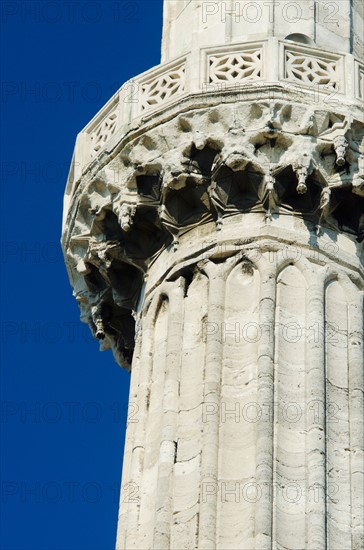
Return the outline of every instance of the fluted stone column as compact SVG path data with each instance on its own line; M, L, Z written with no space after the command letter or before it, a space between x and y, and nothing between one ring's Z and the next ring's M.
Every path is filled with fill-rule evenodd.
M362 61L362 4L343 0L328 14L326 2L217 2L168 0L165 4L162 64L127 83L78 136L65 197L63 244L67 266L81 314L104 349L111 349L120 365L131 370L130 411L124 458L117 549L324 550L360 550L363 546L363 452L364 126L363 121L364 71Z

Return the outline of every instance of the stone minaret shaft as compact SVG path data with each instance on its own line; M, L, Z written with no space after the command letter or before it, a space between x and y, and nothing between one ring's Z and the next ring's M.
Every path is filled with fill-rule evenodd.
M363 351L364 125L363 12L361 0L276 2L165 0L162 64L126 83L78 136L65 197L63 244L69 274L82 315L105 350L111 348L120 365L131 370L130 408L124 459L117 550L229 550L359 550L363 548Z

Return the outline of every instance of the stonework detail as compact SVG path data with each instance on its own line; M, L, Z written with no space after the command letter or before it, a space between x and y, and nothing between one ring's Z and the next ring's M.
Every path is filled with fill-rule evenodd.
M167 101L178 94L182 94L184 92L185 82L185 64L182 64L171 69L167 72L142 84L141 99L142 108L143 110L163 103Z
M296 0L305 15L299 26L283 23L274 5L275 22L264 39L265 19L258 26L235 25L238 15L222 20L219 3L167 0L164 41L176 53L172 61L152 69L121 89L79 136L66 193L63 238L67 268L81 315L103 350L111 349L117 362L131 372L130 403L137 406L127 427L116 550L361 550L364 546L363 518L364 508L364 401L363 304L364 290L364 144L362 63L348 49L332 48L334 37L349 48L344 32L353 14L356 29L360 28L359 3L342 0L337 25L325 25L318 16L313 20L307 0ZM207 5L212 19L193 18Z
M105 118L95 130L91 135L92 147L92 156L96 155L104 146L113 135L115 133L117 126L117 109L108 114Z
M121 509L119 548L140 548L140 540L149 548L227 548L260 549L274 544L278 548L300 548L306 539L308 549L326 547L318 543L327 529L331 548L359 548L360 536L354 535L353 544L348 524L359 524L356 510L349 505L359 497L353 470L358 464L356 453L357 434L349 432L349 426L361 421L359 413L351 408L348 396L360 371L357 349L363 346L361 327L363 320L362 297L344 269L339 269L339 279L331 281L332 271L305 257L291 266L280 253L263 252L258 262L250 260L256 255L253 245L249 253L233 254L222 263L213 257L189 263L190 273L164 285L153 294L143 315L143 328L149 336L141 339L135 362L138 378L130 393L137 402L150 404L140 410L139 422L128 425L131 450L126 464L125 491L138 487L134 499ZM322 436L324 402L330 403L331 421L325 440ZM327 512L322 504L325 486L331 491ZM343 358L338 370L332 362L338 354ZM326 381L319 367L325 360L326 349ZM348 515L344 524L340 519L341 513ZM277 442L272 450L269 435ZM135 527L127 529L127 517ZM246 297L237 305L237 295ZM313 371L304 369L308 361ZM340 500L340 490L346 493ZM349 358L343 355L348 348Z
M355 239L361 240L364 188L361 173L363 155L360 151L363 132L361 123L336 114L285 103L251 102L203 110L180 116L162 126L170 139L160 138L158 127L129 142L122 154L112 161L97 177L85 182L80 197L82 206L74 223L75 247L70 240L71 264L86 266L82 294L84 303L90 303L90 307L101 300L106 311L122 316L128 334L133 332L134 322L131 315L150 261L163 250L177 250L182 236L194 229L209 223L219 232L230 217L250 212L267 223L288 215L303 219L317 236L329 231L345 231ZM132 340L116 337L111 327L106 330L103 345L109 342L119 360L125 361L132 353ZM124 270L133 281L133 292L116 282ZM90 316L91 328L96 324ZM121 302L124 311L117 310ZM233 128L226 132L226 124ZM82 244L78 235L83 235Z
M337 59L328 58L327 56L317 56L311 55L305 51L293 50L286 48L285 77L289 79L310 85L318 85L337 90L339 89L339 84L338 63Z
M87 141L91 135L92 147L87 146L91 155L79 155L75 162L83 168L89 159L93 159L102 153L106 145L122 126L133 121L129 118L143 116L151 112L161 111L168 105L181 96L186 97L189 85L193 82L199 84L195 92L202 93L213 90L220 91L236 89L237 97L241 92L248 93L251 85L251 92L257 96L256 82L259 82L259 91L270 86L264 75L269 72L273 81L284 80L293 84L292 88L297 90L297 97L301 95L302 85L311 89L313 93L327 94L330 102L339 103L348 94L353 94L358 101L363 100L363 65L356 61L352 65L350 57L330 54L317 48L296 45L292 46L290 41L281 41L277 52L275 39L268 39L248 44L237 44L210 49L201 49L201 63L197 63L189 56L181 58L164 69L158 67L126 83L115 96L107 113L100 112L79 136Z
M262 49L248 51L211 55L210 55L208 60L209 66L209 82L233 82L260 78L262 75Z
M358 94L361 99L364 100L364 65L358 65Z

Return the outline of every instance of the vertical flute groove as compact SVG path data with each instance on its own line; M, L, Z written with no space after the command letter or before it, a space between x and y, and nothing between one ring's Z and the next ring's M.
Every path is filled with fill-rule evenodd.
M308 289L307 303L306 342L307 352L306 381L306 408L305 406L307 436L306 441L306 454L307 458L306 467L307 475L306 489L307 547L311 549L324 550L326 546L326 476L325 421L326 409L325 352L325 287L323 277L313 272Z
M210 262L205 269L209 278L209 300L208 323L218 328L217 332L207 335L206 347L204 391L204 405L213 404L220 411L221 378L223 353L223 348L221 336L221 327L224 317L225 287L225 264L216 265ZM204 423L203 430L203 445L201 461L201 483L208 480L218 485L218 466L219 432L220 415L218 414ZM199 529L198 550L211 550L216 549L217 494L207 499L200 491L199 520Z
M276 262L270 262L271 256L260 266L261 275L260 308L260 316L261 336L259 345L257 393L258 404L263 412L268 404L269 410L274 410L274 389L273 385L274 369L274 328L276 297ZM270 550L272 543L272 498L271 494L273 478L273 420L272 415L269 411L268 415L263 415L257 424L256 457L256 482L262 493L262 497L256 505L255 512L255 550Z
M358 293L358 289L355 289L357 294L356 300L349 303L349 346L348 350L349 372L349 410L350 432L351 477L350 488L351 486L352 538L352 550L361 550L364 546L364 527L363 523L364 511L364 429L363 421L364 415L364 372L363 325L363 293Z
M184 280L180 278L178 282L170 283L170 289L168 293L169 299L168 327L167 342L167 364L163 400L163 418L159 457L155 520L153 547L162 550L170 549L170 535L173 511L173 473L176 450L176 440L178 409L179 385L181 361L181 348L183 325L183 312Z
M139 522L141 502L141 488L143 476L145 447L146 427L148 419L148 407L153 366L154 338L154 321L155 309L158 305L160 300L159 295L155 295L153 300L146 314L143 315L142 326L143 331L140 358L140 368L138 380L137 392L138 416L135 430L135 434L131 449L132 455L129 482L135 486L137 492L133 501L128 503L129 511L127 521L127 528L125 540L125 548L137 548L138 535L139 531Z

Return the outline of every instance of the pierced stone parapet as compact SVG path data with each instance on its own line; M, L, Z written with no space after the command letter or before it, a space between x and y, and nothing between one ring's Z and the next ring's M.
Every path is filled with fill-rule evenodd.
M296 81L303 84L324 86L328 89L339 91L343 84L343 80L340 73L339 63L341 59L340 56L327 55L317 52L313 54L306 48L299 48L285 47L285 78L289 80Z
M248 50L217 54L208 56L208 66L209 82L240 82L248 80L254 80L262 78L262 48Z
M290 90L300 100L311 95L315 103L320 103L323 108L334 106L338 107L353 103L358 113L364 98L363 65L348 54L333 54L309 45L294 44L290 41L280 41L273 38L256 42L209 48L203 48L193 56L189 54L172 62L158 66L124 84L120 89L79 135L76 147L66 195L75 189L74 184L96 159L115 146L119 138L132 128L142 123L145 118L154 116L181 100L191 100L195 97L198 104L208 101L211 96L220 94L223 102L226 94L230 101L245 101L252 96L256 99L276 97L277 91L272 91L272 87Z
M357 96L362 100L364 100L364 65L357 63Z
M115 108L111 113L106 116L101 123L91 135L91 139L93 148L92 154L95 155L99 152L113 135L115 133L117 122L117 111Z
M185 91L186 63L180 63L159 75L150 78L141 84L141 107L142 111L160 105L174 97L181 94Z

